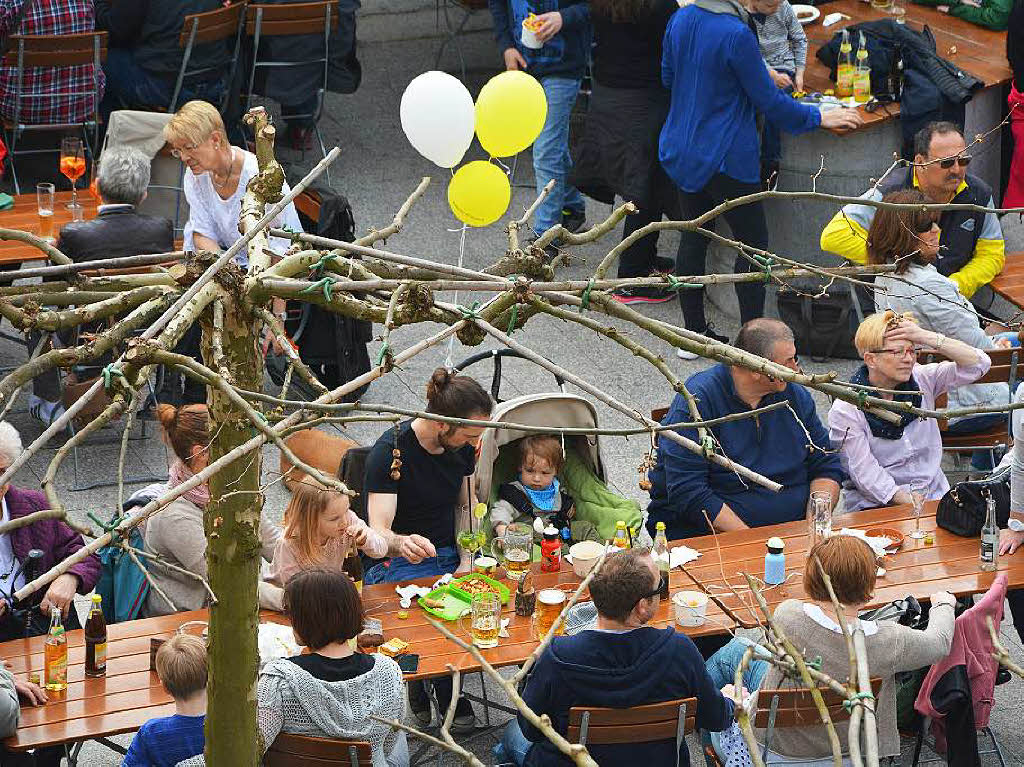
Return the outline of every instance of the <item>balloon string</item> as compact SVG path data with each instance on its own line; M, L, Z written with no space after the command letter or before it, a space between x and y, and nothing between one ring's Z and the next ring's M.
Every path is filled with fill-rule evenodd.
M460 239L458 261L458 267L461 269L463 265L467 232L468 228L468 224L463 224L460 233ZM453 361L452 356L455 339L455 335L451 335L447 345L444 367L448 370L453 370ZM454 293L453 302L457 307L459 301L459 293L457 289Z
M511 176L511 167L502 162L500 158L494 157L489 158L497 164L505 171L506 175Z

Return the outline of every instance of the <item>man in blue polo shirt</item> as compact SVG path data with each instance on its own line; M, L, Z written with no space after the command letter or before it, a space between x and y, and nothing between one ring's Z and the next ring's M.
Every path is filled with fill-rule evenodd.
M782 485L778 493L740 478L736 473L710 462L670 440L659 439L656 468L652 469L648 528L653 532L657 521L665 522L669 539L711 534L703 514L705 510L718 531L736 530L804 519L811 491L828 491L835 504L843 475L838 456L831 452L827 432L817 415L811 394L802 386L736 366L718 364L688 378L687 387L697 401L702 420L740 413L785 400L791 408L781 408L756 416L725 423L710 429L726 457ZM799 371L792 330L776 319L759 319L745 323L735 340L735 347ZM677 395L663 423L675 423L693 420L683 395ZM698 441L695 429L680 429L679 434Z

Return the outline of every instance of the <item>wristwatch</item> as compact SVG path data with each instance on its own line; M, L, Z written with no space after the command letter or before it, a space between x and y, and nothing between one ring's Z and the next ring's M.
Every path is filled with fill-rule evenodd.
M1016 532L1024 532L1024 520L1019 519L1012 516L1008 520L1008 527L1011 531Z

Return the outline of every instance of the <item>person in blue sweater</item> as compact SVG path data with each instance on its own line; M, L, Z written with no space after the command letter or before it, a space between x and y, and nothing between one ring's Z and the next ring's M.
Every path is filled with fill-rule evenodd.
M696 218L724 201L760 191L760 154L755 115L759 112L781 129L795 134L819 128L853 129L863 122L855 109L836 109L822 113L816 106L798 103L772 83L762 59L757 38L748 10L735 0L698 0L675 13L667 28L663 46L662 81L671 93L670 111L660 134L659 153L661 163L680 191L681 216L685 220ZM735 239L757 249L768 249L768 231L761 201L737 207L723 214ZM675 269L676 275L704 275L707 240L701 233L683 231L678 249ZM763 314L765 291L763 281L736 284L742 324ZM701 290L685 290L679 293L686 328L709 335ZM737 253L735 272L746 272L753 268L748 260ZM692 358L691 353L679 350L679 357ZM715 228L713 220L705 226Z
M207 699L206 691L208 676L206 643L198 636L177 634L160 646L156 656L156 669L161 682L175 701L175 715L152 719L144 724L133 739L121 767L172 767L180 762L203 753L205 744L204 727Z
M742 367L719 364L691 376L685 384L697 401L702 420L745 412L779 402L789 403L786 407L709 428L723 455L783 486L779 493L740 478L735 472L711 462L669 439L659 438L656 466L648 475L651 483L648 527L653 536L657 522L664 522L669 540L710 534L704 511L717 531L729 531L804 519L811 491L828 491L835 505L843 475L838 453L832 452L827 432L816 412L815 403L805 387ZM781 321L763 318L746 323L737 336L734 347L797 371L799 367L792 331ZM685 398L677 394L663 424L693 420ZM679 429L678 434L700 442L695 429Z
M548 715L556 731L567 737L569 711L574 705L625 708L692 697L697 697L697 727L715 732L728 729L733 721L732 684L719 689L711 680L701 656L690 638L670 627L659 629L647 626L659 606L659 572L649 552L631 549L610 556L590 583L590 592L597 611L597 628L572 636L556 637L538 659L521 696L534 712ZM542 733L521 716L511 721L495 754L499 762L509 760L526 767L573 765ZM610 745L587 745L595 762L604 765L676 765L675 739ZM685 739L679 746L679 764L691 764Z
M525 70L543 85L547 102L547 114L544 126L533 146L535 181L538 194L551 179L556 185L535 212L534 227L538 234L560 223L573 233L583 227L585 219L585 202L579 191L566 183L572 165L569 150L569 119L586 66L591 45L591 27L587 0L488 0L494 24L494 34L501 50L506 70ZM522 44L522 23L532 12L541 25L535 35L543 46L537 49L527 47Z

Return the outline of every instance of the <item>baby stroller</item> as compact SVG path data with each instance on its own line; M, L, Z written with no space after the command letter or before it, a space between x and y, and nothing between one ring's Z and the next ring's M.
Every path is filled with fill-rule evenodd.
M576 519L592 522L604 540L613 539L617 520L622 520L634 531L642 525L642 513L637 502L622 497L607 487L599 435L566 435L563 440L564 467L559 476L562 486L576 502ZM526 395L503 401L498 396L501 372L500 360L502 356L517 356L508 349L474 356L457 367L460 371L477 361L491 357L495 359L495 374L491 389L498 403L492 414L491 420L498 423L509 423L556 428L598 428L597 408L584 397L562 391ZM479 455L473 479L477 498L491 506L497 498L498 486L516 477L519 467L519 456L516 441L532 433L514 429L495 428L486 430L481 439ZM482 522L489 540L493 533L488 514Z

